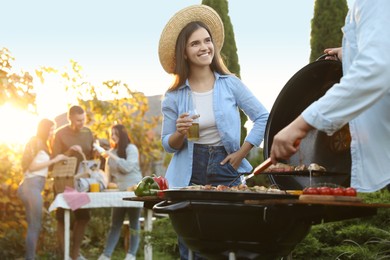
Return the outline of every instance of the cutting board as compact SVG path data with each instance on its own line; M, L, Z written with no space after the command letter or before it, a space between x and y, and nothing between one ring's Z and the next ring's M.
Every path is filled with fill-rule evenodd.
M304 194L299 196L299 200L304 201L320 201L339 202L362 202L362 198L357 197L353 196L343 196L323 195L308 195Z

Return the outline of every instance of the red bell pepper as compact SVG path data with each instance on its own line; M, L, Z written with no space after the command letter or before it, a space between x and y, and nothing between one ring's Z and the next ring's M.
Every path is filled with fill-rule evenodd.
M154 174L153 178L155 182L159 185L161 191L162 190L168 189L169 185L168 186L168 182L166 178L162 176L155 176Z

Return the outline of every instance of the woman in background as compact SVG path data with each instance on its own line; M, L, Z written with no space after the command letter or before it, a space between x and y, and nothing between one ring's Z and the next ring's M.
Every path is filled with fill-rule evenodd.
M139 153L137 147L131 143L125 127L120 124L116 124L111 129L111 149L108 151L102 151L102 155L106 157L106 163L105 170L109 177L111 182L116 183L120 191L126 191L128 187L135 185L142 179L142 176L139 163ZM130 244L129 251L127 252L125 260L131 260L136 259L136 255L139 245L139 238L140 224L139 220L141 213L141 208L131 208L127 207L123 208L112 208L111 227L103 254L99 258L98 260L106 260L110 258L119 239L125 216L127 213L129 217L131 231L130 234Z
M25 259L35 259L35 253L41 227L42 216L43 200L41 192L43 191L47 175L48 175L49 166L55 163L68 158L68 157L62 154L57 155L55 158L51 159L50 156L51 151L50 150L49 141L53 134L55 126L53 121L47 119L43 119L39 122L36 135L29 140L25 147L22 157L22 168L24 175L24 177L18 188L18 195L21 199L26 209L26 217L28 226L26 240L26 250Z

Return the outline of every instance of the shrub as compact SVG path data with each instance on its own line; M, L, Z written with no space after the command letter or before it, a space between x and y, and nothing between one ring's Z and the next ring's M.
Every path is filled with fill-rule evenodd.
M390 209L386 208L378 209L376 215L368 218L354 219L317 225L313 226L311 231L307 237L296 247L292 254L294 259L363 259L384 259L390 258L390 228L388 224L390 220ZM385 189L377 192L364 194L358 194L363 198L365 202L372 203L387 203L390 199L390 193Z

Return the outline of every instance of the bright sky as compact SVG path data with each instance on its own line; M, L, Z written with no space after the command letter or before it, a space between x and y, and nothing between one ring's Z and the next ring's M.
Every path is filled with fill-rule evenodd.
M163 94L171 82L171 77L162 68L159 62L157 49L160 34L166 23L176 11L193 4L200 4L202 0L68 0L64 1L40 0L14 0L1 2L1 11L2 26L0 34L0 47L7 47L16 59L13 64L15 68L31 72L39 66L51 66L57 68L69 67L69 60L72 59L80 63L91 82L99 83L106 80L121 80L126 83L134 90L141 91L148 95ZM281 89L296 72L308 64L310 52L310 39L311 21L313 14L314 0L304 0L296 1L286 0L229 0L229 15L233 26L243 82L251 89L269 111ZM61 105L62 95L53 87L43 92L48 96L55 98ZM58 109L64 112L66 103ZM355 0L347 0L350 5Z

